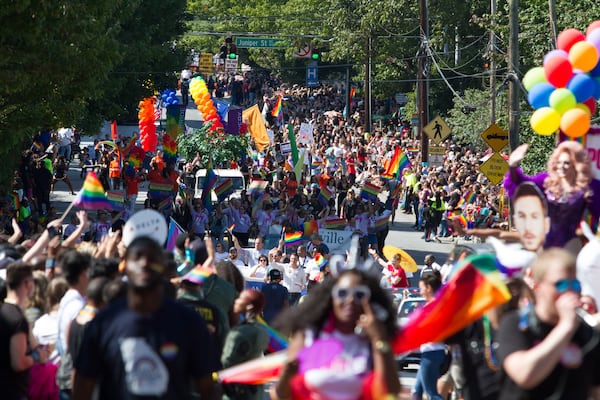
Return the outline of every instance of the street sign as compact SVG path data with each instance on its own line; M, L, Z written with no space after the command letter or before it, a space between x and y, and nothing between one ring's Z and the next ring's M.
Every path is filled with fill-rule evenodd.
M237 71L238 63L238 57L237 55L235 59L228 59L230 58L225 59L225 70L228 72L235 72Z
M451 134L451 130L445 122L440 116L437 116L432 120L424 127L424 131L435 144L439 144Z
M294 42L294 45L295 49L293 55L293 57L298 58L311 58L312 52L312 47L310 43L307 44L305 43Z
M213 72L213 55L210 53L201 53L199 59L199 69L201 73L204 73L209 74Z
M498 153L493 153L491 157L482 164L479 168L482 173L489 179L492 184L496 185L502 181L508 169L508 164L506 160Z
M236 37L235 42L237 48L270 48L285 47L289 44L286 39L278 38L254 37Z
M496 123L492 123L481 135L481 137L488 145L494 152L498 152L504 148L509 143L508 133L500 128Z
M408 96L404 93L396 93L395 96L395 100L397 104L401 105L405 105L409 100Z
M312 62L307 66L306 75L306 83L307 87L317 87L318 85L318 69L317 64L316 62Z
M446 150L444 146L430 146L428 149L428 165L432 167L438 167L443 166L446 156Z

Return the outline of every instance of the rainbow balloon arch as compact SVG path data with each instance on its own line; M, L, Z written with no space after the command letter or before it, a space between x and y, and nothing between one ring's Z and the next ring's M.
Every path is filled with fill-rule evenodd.
M596 103L600 96L600 19L587 26L586 34L576 29L566 29L557 36L557 49L549 52L544 57L542 66L530 69L523 78L523 84L528 93L528 102L535 110L530 119L530 125L535 132L544 136L554 134L558 129L571 138L578 138L584 136L589 131L591 123L591 117L596 111Z

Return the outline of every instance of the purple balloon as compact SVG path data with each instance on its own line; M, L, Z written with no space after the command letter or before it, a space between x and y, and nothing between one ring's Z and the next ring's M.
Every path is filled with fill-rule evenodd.
M549 107L549 98L552 93L555 89L555 87L549 83L545 82L542 82L537 84L532 87L528 94L528 100L530 104L534 109L538 109L544 107Z
M586 74L579 73L574 75L571 79L567 85L567 89L569 89L574 95L578 103L581 103L593 96L595 92L595 84L594 79Z
M556 56L559 56L565 59L568 59L568 54L567 52L563 50L557 49L558 50L553 50L547 53L544 57L543 61L543 65L546 65L547 61L548 60Z
M598 51L600 54L600 28L596 28L586 36L586 41L592 44Z

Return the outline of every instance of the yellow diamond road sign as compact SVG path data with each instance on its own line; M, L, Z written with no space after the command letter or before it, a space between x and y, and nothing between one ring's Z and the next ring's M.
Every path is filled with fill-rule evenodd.
M481 137L489 146L494 152L498 152L504 148L509 142L508 133L500 128L497 124L494 123L487 128L481 135Z
M440 116L437 116L432 120L424 127L424 131L435 144L439 144L451 134L451 130L445 122Z
M506 160L498 153L493 153L479 168L482 173L489 179L492 184L496 185L502 181L508 169L508 164Z

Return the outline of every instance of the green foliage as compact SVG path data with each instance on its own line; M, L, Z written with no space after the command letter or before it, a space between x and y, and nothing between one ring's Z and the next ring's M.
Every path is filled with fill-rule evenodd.
M249 137L247 134L243 135L234 135L228 134L221 130L214 132L209 129L211 124L207 123L200 129L194 130L192 134L183 135L179 135L178 140L178 150L181 156L188 160L192 160L199 151L203 165L206 165L210 158L214 167L225 166L227 169L230 161L239 161L241 157L245 154L249 143Z

